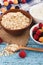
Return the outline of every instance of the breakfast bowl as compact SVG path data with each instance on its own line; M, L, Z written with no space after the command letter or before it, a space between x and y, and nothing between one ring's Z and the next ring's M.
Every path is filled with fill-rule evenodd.
M33 41L38 44L43 45L43 25L40 23L36 24L30 29L30 36ZM42 27L42 28L41 29L41 27Z
M37 23L43 23L43 3L40 3L36 4L30 7L29 12L36 24Z
M19 35L23 33L23 32L27 30L32 22L32 18L30 14L23 10L17 9L14 9L6 11L4 14L2 14L1 24L4 30L9 33L15 35Z

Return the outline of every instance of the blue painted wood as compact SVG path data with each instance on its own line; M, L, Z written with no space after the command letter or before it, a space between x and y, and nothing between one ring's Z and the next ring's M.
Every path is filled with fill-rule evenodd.
M26 51L27 55L24 59L20 58L18 54L20 53L18 52L14 53L13 55L7 56L1 56L0 59L0 65L23 65L21 64L26 65L43 65L43 53L41 52L36 52L30 51ZM31 47L35 47L38 48L36 47L43 48L43 46L41 45L36 44L30 37L30 41L28 41L28 45L27 46ZM7 45L3 44L1 45L0 46L0 51L1 49L1 48L5 48L3 47Z

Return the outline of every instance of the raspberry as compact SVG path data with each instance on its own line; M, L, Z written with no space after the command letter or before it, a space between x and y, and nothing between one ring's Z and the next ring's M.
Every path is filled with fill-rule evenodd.
M26 0L22 0L22 3L26 3Z
M35 40L38 40L39 38L39 36L35 34L34 37Z
M1 37L0 38L0 43L4 42L3 41Z
M3 0L3 2L7 1L8 0Z
M39 30L38 29L36 33L39 37L41 35L41 31Z
M43 24L41 23L39 23L39 28L42 28Z
M33 30L33 32L36 32L38 29L38 27L35 27Z
M26 57L26 53L23 49L22 51L20 51L19 55L21 58L25 58Z
M9 1L9 4L13 4L13 2L11 1Z

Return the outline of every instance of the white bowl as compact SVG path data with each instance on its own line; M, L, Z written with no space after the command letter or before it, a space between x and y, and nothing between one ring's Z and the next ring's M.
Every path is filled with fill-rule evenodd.
M30 30L30 36L34 42L36 42L38 44L43 45L43 43L39 42L34 39L32 34L33 32L34 27L38 27L39 24L37 24L33 26Z
M41 23L39 22L43 23L43 3L41 3L31 6L29 10L30 14L33 18L36 23Z

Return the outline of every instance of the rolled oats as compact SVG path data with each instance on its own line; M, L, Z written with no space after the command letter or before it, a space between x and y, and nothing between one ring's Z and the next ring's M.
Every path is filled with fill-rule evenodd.
M20 12L16 12L16 13L11 12L9 13L8 13L2 17L2 21L1 22L3 26L7 28L12 30L24 28L29 25L29 23L30 19Z

